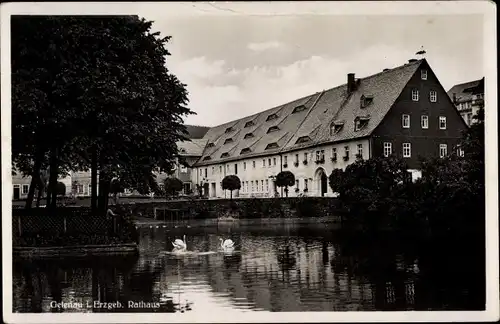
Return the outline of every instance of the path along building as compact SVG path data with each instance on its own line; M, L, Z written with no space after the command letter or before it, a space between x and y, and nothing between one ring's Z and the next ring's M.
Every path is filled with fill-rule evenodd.
M280 171L289 170L295 175L296 183L289 191L289 197L305 193L309 196L329 196L333 194L327 178L334 168L344 168L355 161L358 155L364 159L373 157L395 155L406 160L414 177L418 177L419 157L446 156L456 149L462 132L467 126L425 59L412 61L392 69L386 69L372 76L357 79L354 73L347 75L347 83L331 89L316 93L259 113L210 128L203 138L207 143L199 160L193 164L192 182L204 188L203 194L209 197L229 197L229 193L222 190L222 179L227 175L234 174L240 178L243 187L232 196L247 197L272 197L276 189L274 179Z

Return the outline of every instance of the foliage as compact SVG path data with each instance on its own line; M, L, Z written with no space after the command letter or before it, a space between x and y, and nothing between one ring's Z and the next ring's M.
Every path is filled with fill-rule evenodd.
M57 195L64 196L66 193L66 185L62 182L57 182Z
M426 159L421 161L422 178L413 182L409 181L406 164L401 160L393 157L358 160L344 170L334 169L329 177L329 184L333 191L340 193L339 198L344 206L351 212L345 219L366 228L383 228L387 227L412 230L425 230L438 234L484 233L484 210L485 198L484 189L485 185L484 172L484 116L482 108L476 117L478 122L466 131L460 144L465 153L463 157L454 152L449 157ZM477 214L481 217L469 217Z
M231 194L231 200L232 198L232 192L235 190L237 190L241 189L241 182L239 178L235 175L227 175L229 176L225 176L222 181L222 189L225 190L229 190Z
M394 157L388 158L375 158L367 160L358 160L352 164L346 167L345 171L334 169L329 177L329 184L333 191L340 194L339 198L342 202L352 213L352 218L358 221L365 220L372 226L384 221L374 217L387 214L392 205L392 194L408 179L407 166L402 160Z
M288 198L288 188L289 186L293 186L295 183L295 178L294 174L290 171L283 171L279 173L278 173L276 177L276 186L282 188L280 187L285 187L285 193Z
M166 177L164 181L164 188L165 192L171 194L173 198L177 193L183 189L183 182L177 178L173 177Z
M177 153L176 142L184 138L186 133L182 118L192 112L186 107L188 101L185 86L164 66L169 53L165 47L170 39L151 32L152 23L134 16L95 17L43 16L18 16L12 18L12 81L13 163L24 175L36 175L44 165L50 164L54 174L60 175L69 170L76 171L88 170L92 167L99 170L100 195L105 197L109 191L112 177L118 177L125 187L144 193L148 193L157 188L153 172L170 170ZM95 193L97 183L92 184Z
M110 188L109 192L115 195L116 195L119 193L124 193L125 188L121 182L117 179L114 179L111 181Z

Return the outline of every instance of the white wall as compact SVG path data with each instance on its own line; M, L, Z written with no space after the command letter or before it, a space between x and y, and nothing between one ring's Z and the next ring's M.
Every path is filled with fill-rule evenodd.
M308 189L307 196L321 196L320 185L320 178L318 169L322 168L328 178L334 168L344 168L355 161L357 152L357 145L361 144L363 150L362 154L364 159L370 158L369 143L366 139L336 144L330 144L282 154L282 158L278 155L256 157L229 162L222 164L215 164L194 168L192 175L192 180L195 185L204 182L209 182L209 194L211 198L229 198L229 192L225 193L221 187L222 180L226 175L235 174L235 163L238 170L237 175L243 184L241 190L233 192L233 197L269 197L273 195L272 177L277 175L281 171L291 171L299 182L299 194L303 193L306 180ZM324 150L325 163L316 164L316 151ZM349 147L350 156L348 161L343 160L345 146ZM331 148L337 148L337 162L331 162L333 153ZM295 192L295 185L289 189L289 197L298 196ZM332 196L332 192L327 182L327 192L325 196ZM299 155L299 163L297 167L294 165L296 153ZM288 164L287 168L280 168L285 161L285 155ZM305 152L307 155L307 165L303 164ZM214 182L216 190L214 196L213 189ZM281 197L281 189L278 187L278 192ZM264 181L264 187L262 191L262 181ZM254 185L253 191L251 185L252 181ZM255 160L255 168L252 166ZM271 158L271 165L268 164ZM262 165L265 159L265 166ZM258 187L255 185L258 180Z

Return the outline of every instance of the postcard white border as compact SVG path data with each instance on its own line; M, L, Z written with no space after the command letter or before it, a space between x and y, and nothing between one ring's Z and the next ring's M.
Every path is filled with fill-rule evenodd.
M1 5L1 101L2 179L3 279L3 313L5 323L91 323L96 322L133 323L150 323L173 322L185 323L202 322L350 322L379 322L410 321L414 322L431 321L440 322L447 321L494 321L499 319L499 289L498 232L498 173L497 130L497 76L496 7L493 1L448 1L346 2L282 2L194 3L186 2L154 3L130 2L94 3L90 2L68 3L6 3ZM136 14L140 12L158 10L159 6L169 7L164 12L165 16L198 15L300 15L308 14L321 15L460 15L480 14L484 15L484 67L485 75L486 135L485 143L486 149L486 197L487 293L486 311L450 311L372 312L248 312L243 316L231 316L233 313L219 314L213 311L178 314L152 314L148 313L106 314L79 313L75 314L21 314L12 312L12 266L11 203L12 191L11 164L10 49L10 16L14 14L63 14L68 15L117 14ZM193 6L200 10L192 10Z

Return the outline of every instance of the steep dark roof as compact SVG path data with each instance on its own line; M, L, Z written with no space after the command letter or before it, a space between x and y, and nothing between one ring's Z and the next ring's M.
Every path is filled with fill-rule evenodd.
M200 139L204 137L207 132L210 128L210 127L201 126L189 125L185 125L188 132L188 133L187 137L193 139Z
M453 100L453 95L455 92L456 96L457 102L469 101L472 100L472 95L478 92L483 93L484 91L484 78L481 79L464 83L458 84L452 87L447 93L449 97Z
M211 156L211 162L198 161L198 165L218 163L237 159L288 151L316 145L323 143L340 141L364 137L370 135L383 119L390 109L410 79L426 59L413 62L357 80L357 86L352 93L348 94L346 84L318 93L307 96L274 108L269 109L253 115L210 128L204 137L209 143L214 143L213 147L207 147L202 156ZM367 125L356 132L354 120L359 116L370 118ZM344 126L338 133L330 134L330 125L335 122L344 122ZM360 101L363 95L373 96L373 101L366 108L361 108ZM233 138L232 148L222 144L229 137ZM250 148L251 152L241 157L240 153L243 148ZM302 105L306 107L301 113L293 113L296 108ZM255 125L242 130L248 121L252 121ZM278 126L279 130L267 133L268 129L273 126ZM309 141L297 143L298 138L309 137ZM278 118L267 121L268 115L276 114ZM245 134L253 132L254 137L244 139ZM267 146L271 143L277 143L277 148L271 149ZM231 126L234 130L226 135L225 130ZM220 158L222 152L229 152L228 157Z

